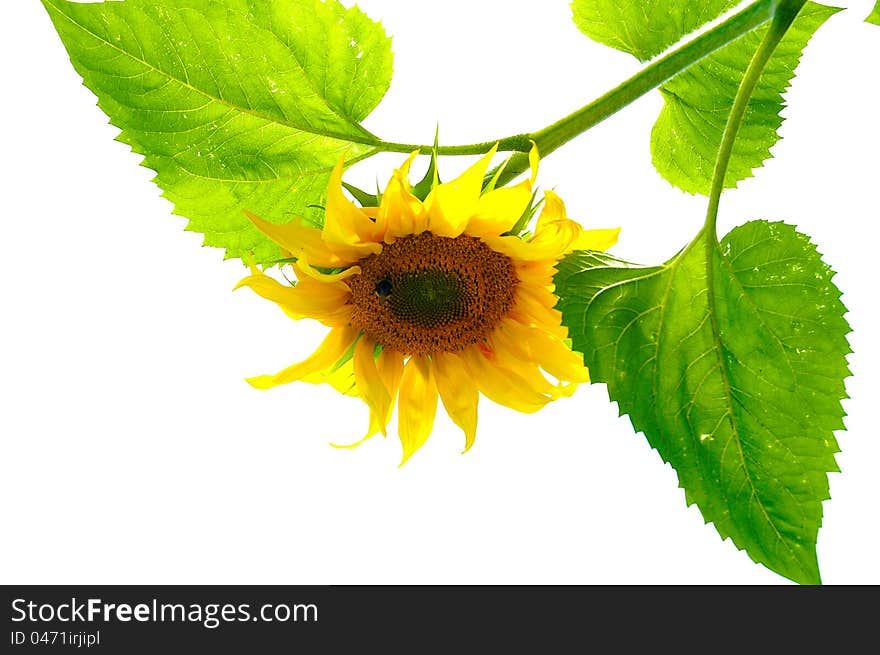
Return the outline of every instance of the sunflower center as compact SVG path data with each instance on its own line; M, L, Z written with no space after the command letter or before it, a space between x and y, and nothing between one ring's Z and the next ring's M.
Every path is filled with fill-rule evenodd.
M467 304L464 296L462 281L458 275L446 271L429 269L422 271L417 271L407 275L397 275L396 284L386 279L377 284L377 292L381 298L384 291L391 311L401 320L427 327L451 322L466 316Z
M512 306L517 279L513 263L507 256L492 250L477 238L464 235L456 238L438 237L426 231L385 245L381 253L360 260L361 274L349 278L353 306L352 324L384 347L412 355L427 355L437 352L455 352L486 338Z

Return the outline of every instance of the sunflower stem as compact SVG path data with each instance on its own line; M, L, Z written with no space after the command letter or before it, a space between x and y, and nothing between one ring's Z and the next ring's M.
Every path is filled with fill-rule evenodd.
M778 0L758 0L719 25L655 61L616 87L588 104L537 132L510 136L496 140L466 145L440 146L437 150L438 155L475 155L485 153L498 142L498 151L514 153L497 183L504 184L529 168L527 154L534 140L543 158L561 146L617 112L702 59L773 18ZM406 144L382 141L375 144L380 150L391 152L433 151L433 146Z
M396 143L383 141L375 144L381 151L408 153L418 150L425 154L435 152L441 156L476 155L484 154L497 144L499 152L521 152L526 153L530 150L532 136L528 134L522 134L502 138L497 140L471 144L444 146L434 146Z

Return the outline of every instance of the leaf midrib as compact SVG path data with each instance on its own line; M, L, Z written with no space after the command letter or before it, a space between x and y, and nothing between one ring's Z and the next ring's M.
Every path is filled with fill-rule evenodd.
M205 175L191 170L174 157L168 157L175 163L173 164L190 176L205 180L234 184L270 184L286 180L297 180L329 173L333 170L334 165L305 170L295 174L282 175L278 175L274 177L255 179L241 179L217 177ZM346 166L351 165L375 155L376 150L368 150L363 154L346 161Z
M767 524L772 528L778 543L783 544L800 570L809 576L811 572L804 569L797 555L771 518L753 481L744 454L738 421L736 419L734 411L736 401L733 395L729 368L724 356L725 347L722 340L717 311L714 278L714 257L718 257L723 261L724 257L720 250L718 240L704 228L691 245L701 238L706 239L706 253L705 262L706 270L708 311L718 366L722 379L727 408L726 414L732 430L731 438L736 444L739 461L753 498L755 498Z
M251 108L244 108L217 97L180 79L123 49L90 30L76 21L55 4L53 0L49 0L48 6L74 26L99 42L111 48L117 52L141 64L150 70L208 99L231 109L267 122L287 127L294 130L348 142L375 146L381 144L378 139L360 138L328 130L324 130L310 126L305 128L297 125L286 119L282 120L277 118L265 115ZM325 103L332 112L360 131L369 134L363 127L338 113L329 103ZM277 40L277 35L270 31L264 30ZM311 83L310 78L304 72L304 77Z
M692 248L700 244L701 239L705 239L706 256L705 258L708 312L714 352L717 360L717 369L721 375L726 401L726 412L718 421L727 420L731 426L732 432L730 439L736 444L739 463L751 493L767 523L773 530L778 542L784 545L802 572L811 576L811 572L804 569L797 555L785 539L770 516L754 483L743 450L739 426L734 413L736 401L732 393L730 375L727 364L724 360L724 347L718 322L714 284L713 262L716 255L724 259L716 239L709 236L703 229L694 240L671 261L644 275L620 281L602 288L593 296L584 312L584 325L589 308L601 294L616 287L667 273L673 278L681 262ZM665 322L666 301L671 282L660 305L660 325ZM659 358L660 336L658 330L657 339L657 355L655 359L655 372L659 370L657 363ZM656 402L651 401L655 425L659 425ZM656 373L652 380L652 389L656 390L655 381ZM742 529L737 525L738 532Z

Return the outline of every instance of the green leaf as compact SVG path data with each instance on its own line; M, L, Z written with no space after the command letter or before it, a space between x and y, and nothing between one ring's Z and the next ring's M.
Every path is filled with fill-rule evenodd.
M380 101L391 82L391 44L381 27L356 9L346 9L334 0L133 0L86 4L57 0L42 0L76 68L115 126L123 130L118 138L145 156L144 165L158 172L156 181L177 212L190 220L187 229L205 233L205 244L225 248L227 257L254 257L257 264L279 259L281 251L252 226L243 214L244 208L275 222L283 222L295 215L320 225L329 172L343 153L350 164L373 154L378 140L359 124Z
M660 89L664 99L664 106L652 131L651 146L654 165L660 174L671 183L688 192L709 194L715 161L728 116L744 72L768 27L764 26L728 45L679 74ZM779 113L784 106L783 95L793 77L803 49L816 30L839 9L809 2L804 6L767 64L752 95L739 131L725 179L725 188L735 187L739 181L752 176L753 169L759 167L771 156L770 149L779 139L777 131L783 121Z
M683 2L679 0L655 0L648 2L641 0L573 0L571 6L575 23L582 32L596 41L631 54L643 61L647 61L684 37L739 4L741 0L706 0L699 2Z
M880 25L880 0L878 0L873 9L870 15L866 18L866 22L871 23L876 25Z
M688 504L697 503L706 521L713 522L723 539L729 537L754 560L799 583L820 583L815 547L822 516L822 500L829 498L826 472L837 470L833 454L838 450L832 431L843 428L840 400L845 396L849 329L832 272L806 237L787 224L755 221L734 229L720 244L704 232L667 264L648 268L630 265L601 254L575 253L561 262L556 280L559 303L575 349L583 352L593 380L606 383L610 396L666 462L676 470Z

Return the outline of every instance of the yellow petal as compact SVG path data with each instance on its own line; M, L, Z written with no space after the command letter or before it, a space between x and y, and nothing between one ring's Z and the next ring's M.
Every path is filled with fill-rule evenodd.
M514 292L514 306L508 311L508 316L525 325L533 325L538 326L563 338L567 337L567 330L561 325L562 313L552 307L554 303L549 304L540 297L545 290L520 284Z
M525 413L531 413L539 410L553 398L534 391L522 377L502 366L495 360L493 352L485 352L478 347L472 346L462 351L461 355L467 364L480 391L491 400L497 403Z
M544 203L536 227L536 232L541 230L547 224L557 221L567 219L566 209L564 203L556 193L548 190L544 192Z
M340 272L331 274L323 273L315 269L310 263L307 258L302 258L295 263L293 267L299 280L303 279L304 275L323 283L331 283L340 281L362 272L360 266L351 266Z
M463 360L454 353L436 353L432 360L439 395L448 414L455 424L461 428L465 435L465 447L463 453L470 449L474 442L477 424L477 411L479 396L477 386L469 370Z
M388 391L390 399L387 409L383 414L378 413L371 407L368 429L364 437L351 444L343 444L331 443L331 446L338 448L355 448L380 432L385 436L385 430L390 419L395 399L397 395L404 366L402 354L396 351L384 350L376 361L377 370L382 382Z
M405 186L409 187L408 178L411 166L417 156L420 154L420 150L414 150L409 154L407 158L399 168L395 169L396 176L404 182Z
M370 423L366 434L360 439L352 443L344 444L333 442L330 443L331 446L338 449L353 449L358 447L381 431L381 423L372 410L370 412Z
M550 333L541 327L524 325L514 320L506 319L501 323L493 334L493 341L500 342L517 358L533 362L561 382L574 382L581 383L589 381L589 375L583 364L582 355L570 349L559 335Z
M526 297L530 298L547 308L554 308L558 302L558 298L548 287L536 285L521 284L517 286L514 292L515 299ZM561 313L559 315L561 322Z
M517 375L535 392L554 399L573 394L579 383L589 382L589 373L583 365L582 355L571 350L564 341L566 331L555 326L524 324L508 317L501 322L491 335L490 340L495 361L502 367ZM553 385L539 369L545 371L557 379L560 384Z
M514 186L498 188L485 194L480 197L474 214L468 222L465 234L478 237L489 236L498 236L511 230L519 219L527 209L532 197L532 185L528 180Z
M518 262L515 268L517 277L521 283L550 289L554 288L553 278L556 272L555 261L539 260L541 261L534 261Z
M575 250L591 250L604 251L616 243L619 235L619 228L585 230L577 223L568 219L565 206L562 200L553 191L545 191L545 203L537 224L535 235L533 242L544 244L552 243L565 244L563 254Z
M350 256L354 254L356 259L379 252L381 248L377 242L377 224L359 208L349 201L343 192L342 179L344 164L344 157L340 157L331 175L327 190L327 200L325 210L325 220L322 237L331 251Z
M429 230L438 236L453 237L461 236L469 220L477 210L484 177L489 164L497 149L497 143L490 151L457 178L449 182L437 185L431 191L425 201L429 216Z
M518 317L516 318L526 325L537 325L545 329L549 329L561 325L562 317L561 312L555 308L558 301L557 297L546 287L542 286L523 284L519 284L514 291L514 302L513 311L521 310L525 315L529 316L531 320L522 320Z
M332 329L316 351L310 357L303 361L287 368L274 375L266 375L250 378L246 380L253 386L260 389L266 389L298 380L315 373L325 371L333 367L346 352L357 336L359 330L349 327Z
M545 202L533 237L527 241L514 236L485 237L484 240L489 247L519 262L540 261L555 261L570 251L578 249L605 250L616 242L619 229L584 230L578 223L567 218L564 204L555 193L548 190L545 194Z
M504 338L497 332L492 334L491 345L493 352L493 359L495 364L509 373L518 376L526 386L534 392L551 400L558 398L562 393L564 386L553 385L541 372L538 365L531 358L523 359L516 357L508 347Z
M386 423L380 420L389 414L389 407L391 403L391 396L382 379L377 368L375 356L375 342L367 337L362 335L355 348L354 357L354 370L356 383L360 394L371 410L371 418L373 414L380 419L379 429L385 434Z
M383 194L376 217L377 232L387 242L393 241L395 238L424 232L428 227L428 214L421 201L412 194L407 178L410 166L416 153L412 153L400 168L395 170Z
M579 235L570 246L568 250L585 250L604 251L617 243L620 231L620 228L611 228L609 229L599 229L581 230Z
M531 141L532 146L529 152L530 174L530 182L533 187L537 177L540 157L540 155L538 147L535 141Z
M385 436L385 428L388 424L382 422L382 420L376 412L371 409L369 411L369 422L367 431L363 437L354 442L345 444L341 443L329 442L332 447L340 449L353 449L358 447L380 432Z
M353 443L343 444L332 442L329 444L333 447L341 449L352 449L358 447L380 432L385 436L385 428L387 425L387 420L384 421L372 408L369 411L369 419L368 428L364 436Z
M353 358L349 358L343 364L339 360L329 369L313 373L302 377L300 381L312 384L328 384L342 394L354 397L359 397L359 395L354 376L353 365Z
M571 243L572 239L548 238L549 234L545 230L543 239L539 239L537 235L530 241L526 241L516 236L483 237L484 242L492 249L505 255L516 261L558 260L564 254Z
M437 408L438 394L430 361L424 357L414 356L406 363L400 385L398 419L398 430L403 449L402 466L426 441L432 429Z
M351 313L351 306L347 304L350 297L350 291L344 283L323 284L305 277L294 287L285 285L262 273L258 272L241 280L234 289L249 287L259 295L278 304L292 319L313 318L327 325L344 325L348 323Z
M390 417L396 397L397 397L404 369L404 357L402 353L388 349L384 349L380 354L376 362L378 371L382 381L389 393L391 401L386 414L383 418L386 425L390 419Z
M540 363L543 369L561 381L580 383L588 383L590 379L589 371L584 364L582 354L572 350L563 342L554 341L552 348L549 344L545 349L545 354Z
M370 412L370 418L366 434L358 440L352 443L342 444L334 442L330 442L330 445L335 448L342 449L353 449L358 447L371 438L380 432L383 432L383 436L385 436L383 429L384 426L379 416L371 409Z
M266 221L244 209L245 214L258 229L270 239L295 258L307 257L314 265L329 268L346 266L352 261L340 257L331 251L323 240L321 230L303 225L300 218L296 217L286 224L274 224Z

